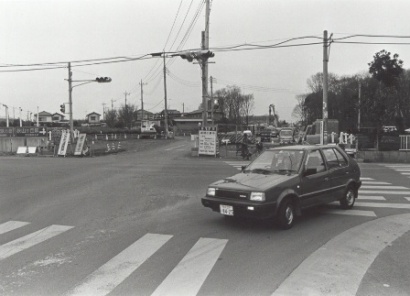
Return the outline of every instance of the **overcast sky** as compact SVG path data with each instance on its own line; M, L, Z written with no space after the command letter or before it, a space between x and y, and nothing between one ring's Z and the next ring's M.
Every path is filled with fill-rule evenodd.
M72 61L73 66L78 65L77 61L122 57L134 58L154 52L200 48L201 32L205 27L205 5L200 12L197 22L193 22L195 14L203 0L0 0L0 65L59 63L60 69L22 72L0 72L0 102L10 106L10 113L13 117L13 105L17 116L19 106L23 109L23 119L28 112L46 111L51 113L58 112L60 104L68 101L67 62ZM314 45L239 51L221 51L217 49L244 44L272 45L293 38L308 36L319 37L295 40L284 44L291 45L320 42L325 29L334 39L357 34L410 36L410 0L401 0L212 0L211 4L210 23L210 47L215 50L214 64L209 64L209 75L215 78L214 90L234 84L241 87L243 94L253 94L255 98L254 115L268 114L268 105L274 104L280 119L292 120L291 114L296 102L296 96L308 91L306 81L310 76L322 71L323 49L321 44ZM144 83L144 109L157 113L164 108L164 92L161 59L155 58L118 63L73 67L73 80L94 79L98 76L109 76L114 80L108 84L91 83L73 88L73 111L75 119L83 119L87 113L94 112L102 113L104 106L117 108L125 103L125 93L129 93L126 101L141 108L141 95L140 80ZM330 52L329 71L340 76L366 72L374 54L382 49L399 54L406 68L410 68L410 45L371 44L350 44L332 43ZM196 110L201 102L201 73L199 65L177 58L168 60L167 92L169 108L187 112ZM358 37L344 41L392 43L410 43L410 39ZM1 67L0 71L18 70L46 67L40 64L36 67ZM0 117L4 117L4 109L0 104ZM190 24L195 25L188 31Z

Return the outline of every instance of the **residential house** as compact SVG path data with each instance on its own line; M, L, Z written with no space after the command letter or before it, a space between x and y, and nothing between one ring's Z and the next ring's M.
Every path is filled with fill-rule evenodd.
M90 125L99 125L100 123L100 118L101 114L94 112L92 112L86 115L86 119Z
M52 122L59 122L63 120L64 120L65 116L59 113L54 113L52 116Z
M45 111L43 111L38 113L38 119L39 123L49 123L53 122L53 114L50 113ZM37 120L37 114L35 114L35 120Z

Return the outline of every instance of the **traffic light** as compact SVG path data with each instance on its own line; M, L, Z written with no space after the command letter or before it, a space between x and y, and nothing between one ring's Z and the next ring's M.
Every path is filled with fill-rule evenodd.
M60 111L63 113L65 113L65 104L64 103L60 105Z
M96 80L98 83L108 83L112 81L113 80L109 77L97 77Z
M190 53L186 53L188 54L182 54L179 56L183 59L186 59L187 61L192 62L194 58L194 55Z
M215 110L219 109L219 103L218 99L214 99L213 105L213 109Z
M216 55L212 52L208 50L201 50L202 51L183 52L185 53L177 54L172 55L174 56L178 55L183 59L185 59L191 62L195 59L198 60L206 60L215 56Z

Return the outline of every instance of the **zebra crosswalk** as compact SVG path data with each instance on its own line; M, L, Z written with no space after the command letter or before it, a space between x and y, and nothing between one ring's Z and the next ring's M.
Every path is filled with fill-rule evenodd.
M382 164L380 165L390 169L394 170L404 176L410 178L410 164Z
M173 235L168 234L146 233L94 271L87 275L72 287L65 295L75 296L80 295L106 295L111 293L115 288L123 283L130 275L138 270L146 261L152 257L172 239ZM226 239L200 237L180 261L158 286L152 295L196 295L204 283L209 274L220 257L228 242ZM17 256L19 252L28 251L32 247L36 246L59 235L62 235L75 227L64 225L51 225L0 246L0 267L3 260L13 256ZM32 223L21 221L8 221L0 224L0 234L10 233ZM0 284L1 291L7 296L10 291ZM37 253L33 250L32 261L43 258L35 258Z

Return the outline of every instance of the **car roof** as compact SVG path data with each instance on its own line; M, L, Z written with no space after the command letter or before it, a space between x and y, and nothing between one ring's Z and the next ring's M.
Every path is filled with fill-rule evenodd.
M298 150L309 151L314 150L320 148L333 148L337 146L335 145L289 145L291 146L287 146L273 147L268 150Z

